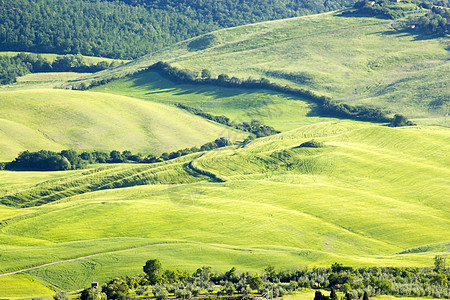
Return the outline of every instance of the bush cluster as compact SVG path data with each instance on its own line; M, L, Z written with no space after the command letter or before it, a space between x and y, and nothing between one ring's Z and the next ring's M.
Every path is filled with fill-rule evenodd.
M305 142L299 145L299 147L305 147L316 148L320 148L324 147L324 146L323 142L318 141L314 140L310 140L310 141Z
M212 142L206 143L199 148L195 147L182 149L168 153L166 152L158 156L152 155L144 156L142 153L134 154L130 151L126 150L122 152L114 150L109 153L101 151L92 151L94 152L85 151L79 154L73 150L64 150L58 153L52 151L42 150L35 152L25 151L20 153L12 162L6 163L0 163L0 170L4 169L9 170L53 171L72 170L85 168L87 164L96 163L155 163L170 160L182 156L201 151L209 151L215 149L232 145L232 143L227 137L221 137Z

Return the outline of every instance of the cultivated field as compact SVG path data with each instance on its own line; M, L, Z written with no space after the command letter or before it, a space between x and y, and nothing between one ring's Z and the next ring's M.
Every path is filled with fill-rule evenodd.
M328 266L335 262L356 266L407 266L432 267L434 257L450 251L450 130L448 126L449 71L448 38L426 39L394 30L387 20L343 17L337 12L263 23L222 30L186 41L115 68L91 75L71 73L30 74L0 90L0 162L11 161L21 151L76 149L94 151L130 150L135 153L156 154L204 144L222 136L240 142L249 135L207 120L175 107L176 102L196 107L215 115L225 115L238 123L258 119L283 133L207 152L201 152L154 164L96 164L82 170L58 172L32 172L0 171L0 299L44 295L48 298L59 289L72 291L88 287L93 278L102 283L114 277L140 274L147 259L158 258L165 267L193 271L200 266L211 266L215 270L261 271L269 265L284 269L294 266ZM308 89L349 103L374 105L411 116L420 126L391 128L386 125L330 118L321 115L315 104L301 99L264 90L249 90L185 84L177 85L150 71L125 77L87 91L51 89L56 86L70 87L85 82L129 74L162 60L198 73L206 67L215 75L223 73L242 78L266 77L275 82ZM313 139L324 144L318 148L298 147L302 143ZM312 293L286 297L312 299Z
M37 172L23 173L21 181L15 185L6 184L18 173L4 171L0 173L2 180L2 199L8 199L7 194L30 198L48 185L63 192L48 205L18 209L3 207L2 245L0 263L2 273L58 261L91 255L95 256L40 268L25 272L61 288L70 290L84 288L91 279L91 270L94 263L96 280L102 282L113 276L138 274L147 258L157 257L168 267L178 267L191 271L200 265L209 265L220 271L235 265L239 270L260 271L269 264L281 267L305 265L328 265L336 261L353 265L431 266L434 255L448 250L450 226L449 217L449 160L450 130L438 127L393 128L350 121L333 121L304 126L275 136L259 139L242 148L232 147L182 158L167 163L165 176L152 175L159 165L121 165L42 175L40 183ZM195 167L207 170L227 180L223 183L213 183L185 168L190 160ZM325 142L323 148L298 148L299 144L312 138ZM103 182L102 188L92 188L91 183ZM120 177L127 172L126 185ZM15 280L28 278L11 275ZM155 179L145 183L145 176Z
M31 90L0 92L1 119L0 144L0 161L12 160L20 152L25 150L36 151L41 149L52 150L72 149L79 150L130 150L134 152L141 152L148 155L177 150L185 147L200 146L221 136L230 136L230 138L239 138L245 136L228 128L208 121L167 105L142 101L127 97L96 93L46 89L40 90Z

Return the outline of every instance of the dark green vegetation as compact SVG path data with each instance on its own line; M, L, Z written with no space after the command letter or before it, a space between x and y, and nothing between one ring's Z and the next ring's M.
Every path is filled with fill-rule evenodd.
M431 11L425 15L417 18L410 18L408 21L408 28L413 29L417 32L428 34L450 34L450 8L431 5ZM446 6L449 6L448 2Z
M398 19L408 16L408 22L401 22L401 25L396 25L397 29L403 26L403 29L407 29L411 32L418 34L445 34L450 32L450 22L448 21L450 18L450 2L439 1L436 5L428 2L423 2L416 0L388 1L384 0L380 1L375 1L363 0L354 4L354 10L345 12L344 15L370 16L391 19Z
M134 154L127 150L122 152L114 150L109 153L98 151L89 152L85 151L80 154L73 150L64 150L58 153L52 151L42 150L35 152L25 151L20 153L12 162L0 164L0 170L4 169L8 170L37 171L58 171L84 169L88 164L97 163L156 163L165 161L201 151L209 151L215 149L232 145L231 141L225 137L221 137L212 142L208 142L199 148L195 147L178 150L169 153L165 152L158 156L152 155L144 156L142 153ZM261 126L257 121L252 121L248 126L255 129L257 124Z
M17 77L25 75L29 73L48 72L69 72L92 73L107 69L108 68L117 65L115 62L110 63L103 61L99 62L96 64L88 64L81 55L67 55L61 56L52 62L50 62L45 58L40 55L32 54L20 53L15 56L0 56L0 84L7 84L16 82Z
M336 263L329 267L310 268L306 267L277 270L272 266L266 267L261 277L258 273L244 272L238 272L234 266L228 271L222 273L213 271L211 267L201 267L191 274L180 270L163 269L160 260L152 259L147 261L143 268L144 274L113 279L102 286L100 291L109 299L128 299L138 296L149 296L150 290L156 299L161 300L166 299L170 296L180 299L188 299L195 297L210 299L218 299L222 296L231 297L235 295L240 295L250 299L258 298L269 292L268 297L280 297L304 288L323 289L332 290L329 297L316 290L314 300L330 300L363 299L383 294L388 295L445 298L449 298L448 280L450 269L443 270L427 268L389 267L361 267L355 268ZM94 299L88 295L96 292L92 289L84 289L81 294L81 300L87 300ZM346 295L341 297L336 294L335 289ZM435 261L444 258L436 256Z
M198 74L188 70L182 70L163 62L159 62L147 68L147 70L157 72L163 76L178 83L203 84L225 87L252 89L263 89L291 95L309 100L317 103L323 113L331 117L346 118L365 121L386 122L390 120L382 110L365 106L355 106L333 101L330 97L320 96L309 90L289 87L290 86L284 86L271 82L265 78L257 79L250 78L245 80L223 74L218 75L217 78L212 78L209 71L205 69ZM104 82L93 81L90 86L96 86Z
M404 17L408 14L415 13L420 13L422 12L421 8L429 5L417 0L390 1L388 0L381 0L375 1L363 0L355 3L353 7L356 10L343 13L346 15L365 16L385 18L390 19L396 19Z
M316 148L320 148L324 147L324 146L323 142L318 141L314 140L310 140L310 141L305 142L299 145L301 146L298 147L305 147Z
M202 117L233 128L244 131L248 132L254 135L258 138L261 137L268 136L279 133L281 132L274 129L274 128L263 124L258 120L255 119L250 122L246 122L240 123L231 122L229 118L223 115L219 116L212 115L203 111L203 110L180 103L176 103L175 105L180 108L188 111L194 114Z
M312 0L305 1L293 0L286 1L274 0L265 0L237 2L232 0L222 1L211 0L199 2L190 0L182 1L173 1L119 0L109 1L55 0L1 0L0 5L0 50L25 51L67 54L78 54L118 58L135 58L182 40L221 28L268 20L284 18L333 10L354 4L352 0L338 0L334 1ZM205 45L193 43L191 47L197 50Z

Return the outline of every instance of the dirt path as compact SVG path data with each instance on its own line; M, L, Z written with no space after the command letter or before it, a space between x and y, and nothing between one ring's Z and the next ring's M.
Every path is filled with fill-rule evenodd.
M6 273L1 273L0 276L14 275L15 274L32 270L52 265L62 263L75 261L97 256L99 255L113 253L132 250L159 246L165 245L169 245L172 243L161 243L157 244L154 244L143 246L124 249L97 253L89 255L79 257L65 260L56 261L33 267L23 269Z

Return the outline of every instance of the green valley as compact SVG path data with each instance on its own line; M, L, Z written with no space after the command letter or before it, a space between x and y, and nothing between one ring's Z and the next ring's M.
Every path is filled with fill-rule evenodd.
M450 43L447 35L428 37L400 30L393 20L351 15L334 12L259 23L222 29L173 44L183 38L207 31L203 26L163 41L172 45L163 49L160 35L146 55L95 73L54 72L29 74L0 87L0 161L2 169L23 151L58 151L69 149L81 152L128 150L149 160L91 161L80 168L61 171L0 170L0 299L50 299L57 291L71 291L71 298L95 281L102 285L117 277L138 276L149 259L158 259L165 268L192 273L203 266L210 266L213 272L259 273L268 282L266 268L271 265L278 271L300 269L318 273L304 285L317 290L332 287L340 288L339 297L362 298L363 288L378 300L392 300L389 292L396 291L396 296L449 297L448 270L435 265L437 258L445 258L450 250L450 132L448 119ZM198 79L206 74L214 79L223 74L241 80L266 78L273 83L331 98L336 103L380 109L389 117L399 113L411 119L416 126L390 127L388 122L365 122L325 113L317 102L305 97L269 89L222 86L207 81L175 82L148 67L162 60ZM144 15L157 9L145 1L88 1L76 5L109 8L116 18L134 11ZM370 283L355 275L332 283L321 273L335 263L372 272ZM419 267L429 275L418 290L416 281L406 288L388 280L419 273ZM135 40L111 57L134 57L143 51ZM274 128L264 137L242 127L263 124ZM314 299L312 290L299 291L283 298L289 300ZM237 20L232 25L204 16L213 28L242 24ZM157 296L156 291L144 291L138 295L136 286L132 296L138 299ZM230 141L218 147L199 147L222 137ZM239 21L250 22L252 14L260 10L243 11ZM179 156L170 156L170 152L186 149L196 149ZM95 51L113 51L111 44L106 43ZM219 124L201 114L229 120ZM351 297L342 284L356 286ZM401 267L413 267L404 274L385 274L402 271ZM387 283L389 288L376 290L373 285ZM232 4L225 1L215 9L222 10ZM103 58L89 58L90 63L101 62ZM261 16L266 20L280 15L274 11L271 17ZM178 8L170 12L181 18ZM186 0L183 7L195 7ZM302 284L298 275L294 281Z

